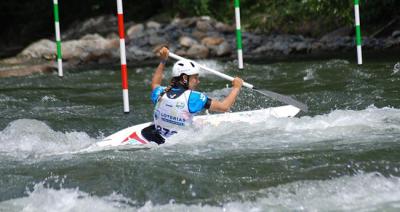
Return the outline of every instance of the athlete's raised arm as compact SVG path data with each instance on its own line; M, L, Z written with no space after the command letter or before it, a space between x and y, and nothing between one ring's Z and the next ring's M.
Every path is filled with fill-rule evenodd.
M164 47L159 51L159 56L161 60L160 63L154 73L152 78L152 82L151 86L153 91L156 87L160 86L162 81L164 68L165 68L165 64L168 58L168 52L169 52L168 48Z

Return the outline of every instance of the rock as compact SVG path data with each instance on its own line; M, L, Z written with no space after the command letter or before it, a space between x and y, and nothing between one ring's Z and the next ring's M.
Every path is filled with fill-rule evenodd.
M209 22L209 21L202 20L198 20L196 23L196 29L202 32L205 32L213 30L213 28Z
M235 32L235 26L229 25L221 22L217 22L215 26L216 30L220 32L227 33L231 33Z
M144 36L144 25L142 24L137 24L135 25L131 26L133 27L128 28L127 33L127 38L132 39L138 38Z
M192 46L187 50L187 56L193 58L207 58L209 53L209 49L202 45L196 44Z
M353 27L347 26L335 30L323 36L320 40L323 41L328 41L337 38L337 37L350 36L353 31Z
M208 22L212 21L212 18L210 16L202 16L201 15L200 20L206 21L210 21Z
M161 27L161 24L157 22L153 21L150 21L146 23L146 27L149 29L153 29L158 31Z
M181 46L189 48L190 47L194 45L197 45L198 43L197 41L189 37L185 36L184 36L179 39L179 43Z
M78 59L84 62L87 62L91 60L96 60L102 57L109 57L110 54L106 52L110 49L117 48L119 47L119 40L113 39L106 39L101 36L97 34L87 35L83 37L79 40L75 40L67 41L62 44L62 56L65 61ZM49 40L43 39L29 46L18 55L22 57L35 58L42 58L46 59L51 60L56 58L56 44Z
M105 37L106 39L110 39L115 40L113 39L118 40L119 40L119 34L118 34L114 32L111 33L110 33Z
M56 46L55 42L51 41L47 39L42 39L30 45L22 51L19 55L20 56L30 58L56 58Z
M316 52L320 51L323 47L324 46L322 42L318 41L316 41L312 43L310 49L311 47L311 52Z
M144 50L135 46L129 46L131 47L127 48L127 60L130 61L137 61L144 60L152 58L156 56L153 52L147 51ZM114 57L119 58L119 51L116 51L116 55L114 55Z
M36 73L49 73L53 72L54 69L52 65L48 64L40 64L38 65L26 65L9 67L0 69L0 78L10 77L19 76L23 76L30 75Z
M215 46L220 44L225 41L223 40L225 39L218 37L206 37L201 40L201 44L202 44L208 47L209 46Z
M207 36L207 33L197 30L193 30L192 35L194 37L198 40L202 40L203 38Z
M393 32L392 35L393 38L397 38L400 37L400 30L397 30Z
M184 57L187 56L187 52L185 50L181 49L180 49L176 51L176 54Z
M62 48L63 54L63 60L77 59L78 58L84 62L88 62L91 59L102 57L102 55L109 58L109 54L106 51L113 48L119 48L119 40L108 40L97 34L87 35L83 37L79 40L74 40L65 42Z
M223 56L230 55L232 50L229 44L225 41L223 42L217 46L216 51L216 55L219 56Z
M258 47L251 52L254 54L261 54L272 50L272 43L265 43L267 44Z
M201 43L208 48L209 48L211 55L221 56L230 54L231 53L231 49L229 43L226 42L223 38L217 37L207 37L203 39L202 39Z
M87 19L87 20L75 23L75 24L66 31L61 33L62 37L62 40L70 40L77 39L87 34L92 34L96 33L105 36L110 33L114 32L118 33L118 21L116 16L112 15L108 15L104 16L101 16ZM128 22L126 22L124 27L128 28L132 24Z
M284 40L273 40L275 41L270 41L263 45L255 49L250 53L255 54L263 54L267 53L270 55L282 54L287 55L292 51L292 47L290 47L289 42L288 42Z
M184 19L176 19L174 23L179 27L177 28L191 28L195 26L196 24L197 18L186 18Z
M157 35L156 34L152 34L151 36L150 34L149 40L149 44L153 46L162 44L166 44L167 42L165 38Z
M293 48L294 52L301 53L307 53L311 47L310 46L308 43L304 42L294 42L296 43L292 43L292 50Z

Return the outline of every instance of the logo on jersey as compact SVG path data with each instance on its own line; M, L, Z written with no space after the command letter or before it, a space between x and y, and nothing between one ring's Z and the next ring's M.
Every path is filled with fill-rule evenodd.
M200 95L200 99L203 101L206 101L206 96L205 95L201 93Z
M170 115L169 114L161 113L161 120L166 122L180 126L184 126L186 121L187 120L183 118Z
M184 109L185 105L183 102L177 102L176 104L176 108L180 109Z

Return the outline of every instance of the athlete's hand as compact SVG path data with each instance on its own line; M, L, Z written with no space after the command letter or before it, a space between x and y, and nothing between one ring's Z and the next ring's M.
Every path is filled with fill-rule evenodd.
M241 88L243 84L243 80L241 78L237 77L236 76L232 82L232 84L233 88L237 88L239 89Z
M168 59L168 55L169 51L168 48L164 47L162 47L159 52L159 56L161 60L166 60Z

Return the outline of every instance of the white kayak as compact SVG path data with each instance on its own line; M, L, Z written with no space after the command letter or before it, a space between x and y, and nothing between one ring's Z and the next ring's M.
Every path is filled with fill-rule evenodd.
M207 124L217 125L223 122L243 122L252 123L255 119L251 117L262 117L266 118L273 117L278 118L289 117L293 117L300 112L300 109L291 105L285 105L287 106L272 107L264 109L248 111L241 112L227 113L208 115L194 116L194 122L198 124L206 123ZM123 149L128 148L149 148L149 144L154 146L154 143L149 141L142 136L141 131L152 124L151 122L141 124L129 127L119 131L105 138L101 141L95 144L99 147L122 147Z

